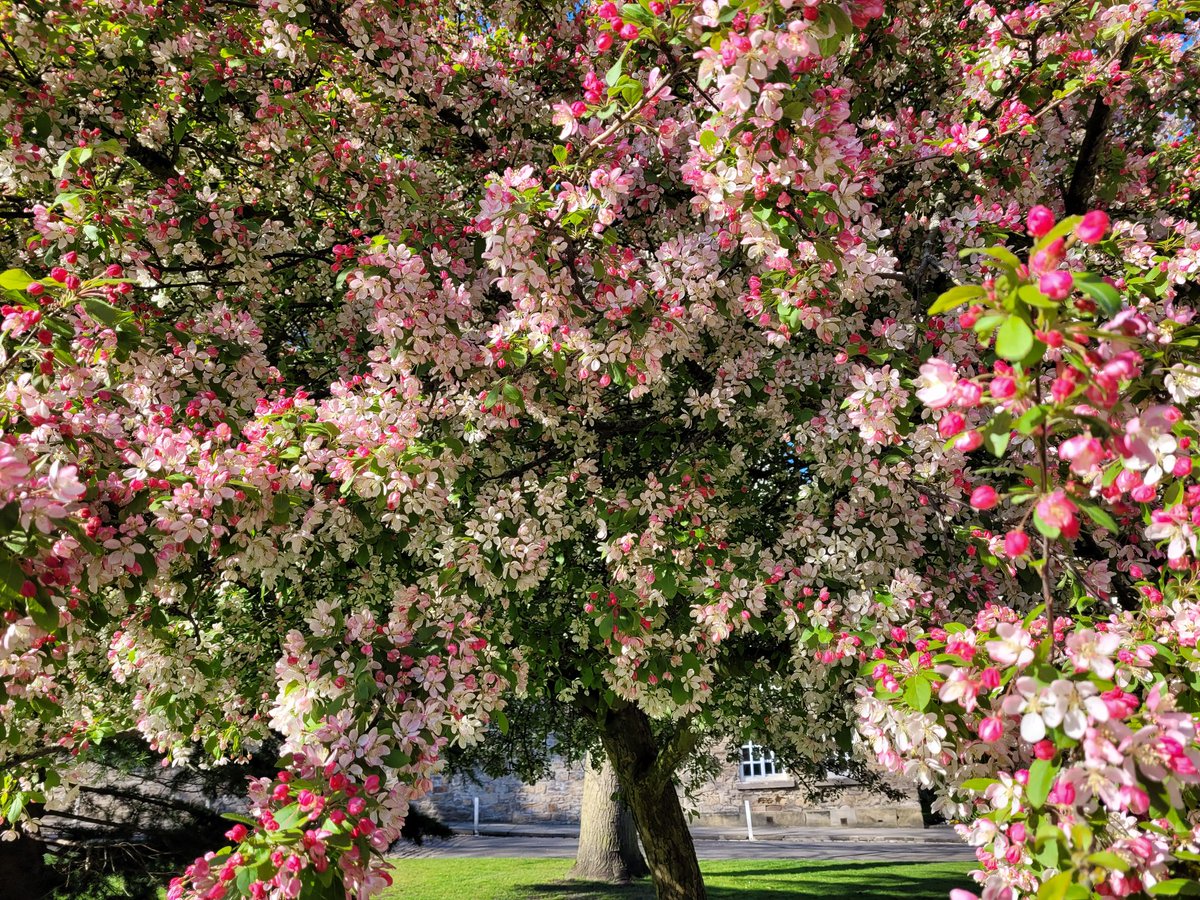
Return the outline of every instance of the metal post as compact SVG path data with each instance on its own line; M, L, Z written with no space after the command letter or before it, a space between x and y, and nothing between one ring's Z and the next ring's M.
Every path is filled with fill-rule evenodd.
M473 798L473 834L477 836L479 835L479 799L477 796Z
M748 799L744 801L744 806L747 834L747 838L750 842L755 840L753 829L751 811L751 803Z

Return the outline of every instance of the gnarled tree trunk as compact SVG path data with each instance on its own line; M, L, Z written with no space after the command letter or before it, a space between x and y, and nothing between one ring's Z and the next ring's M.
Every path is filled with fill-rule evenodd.
M629 706L608 713L602 724L601 739L606 752L614 767L622 792L633 813L659 900L706 900L706 892L688 825L673 782L674 766L669 757L662 754L651 728L649 719L638 708Z
M7 886L16 892L12 896L36 898L48 893L53 884L53 874L44 861L47 846L36 835L32 835L17 827L18 837L11 841L0 841L0 885ZM38 819L43 811L41 805L30 805L31 818Z
M601 752L599 761L594 753L586 760L580 826L580 839L575 864L567 874L567 878L614 883L625 883L650 873L639 848L636 826L631 812L619 794L619 784L613 767L607 756Z

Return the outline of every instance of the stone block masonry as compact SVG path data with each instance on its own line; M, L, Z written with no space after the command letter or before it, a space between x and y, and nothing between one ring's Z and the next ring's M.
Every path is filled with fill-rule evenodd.
M730 764L712 781L682 799L686 809L693 813L692 823L702 826L744 827L744 802L750 799L753 821L763 826L897 826L920 827L923 819L914 785L897 784L907 795L903 801L893 801L850 784L831 799L813 799L787 775L741 780L737 766ZM479 783L460 775L435 780L432 793L418 804L418 808L447 822L471 821L473 797L480 798L480 823L505 824L578 824L582 799L583 763L569 765L556 758L548 778L529 786L512 777L493 779L480 776Z

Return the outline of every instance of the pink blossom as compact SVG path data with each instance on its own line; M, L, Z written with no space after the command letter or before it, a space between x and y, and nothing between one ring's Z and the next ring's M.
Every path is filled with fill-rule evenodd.
M995 628L997 640L990 641L985 644L985 649L993 660L1001 666L1015 666L1021 669L1033 660L1032 637L1019 623L1001 622Z
M1073 540L1079 532L1078 508L1061 488L1053 491L1039 500L1036 507L1037 514L1046 525L1061 532L1066 537Z
M1005 534L1004 543L1005 553L1011 558L1017 558L1024 555L1028 550L1030 542L1027 534L1022 530L1011 530Z
M1081 242L1089 244L1096 243L1103 239L1109 227L1109 218L1105 212L1098 210L1093 210L1085 214L1075 230L1075 234Z
M1059 269L1041 274L1038 284L1038 288L1041 293L1052 299L1060 300L1065 298L1070 294L1073 287L1073 278L1072 273Z
M1055 219L1051 210L1041 204L1031 208L1026 219L1027 231L1033 238L1041 238L1054 227Z
M1068 636L1066 644L1066 653L1074 665L1077 672L1093 671L1098 677L1108 680L1112 679L1115 669L1112 658L1120 646L1120 637L1111 633L1098 633L1092 629L1084 628Z
M932 409L941 409L953 404L958 377L957 369L947 361L935 357L922 364L919 370L920 374L916 382L918 389L916 393L921 402Z
M19 486L24 479L28 477L30 470L28 465L17 450L11 445L4 441L0 440L0 493L9 491Z
M1090 476L1096 473L1104 459L1103 446L1099 440L1086 433L1071 437L1061 444L1059 450L1059 457L1069 461L1071 471L1082 476Z
M982 718L979 724L978 729L978 733L981 740L987 743L993 743L1001 738L1004 732L1004 727L1003 722L1000 718L993 716Z
M998 495L994 488L989 485L980 485L974 489L970 497L970 504L972 508L979 510L987 510L996 506L999 501Z

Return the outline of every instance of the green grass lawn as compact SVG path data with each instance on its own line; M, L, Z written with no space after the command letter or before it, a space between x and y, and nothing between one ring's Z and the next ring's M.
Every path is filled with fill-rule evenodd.
M970 887L969 863L869 863L826 861L738 861L701 862L710 900L783 900L787 898L820 898L830 900L944 900L953 887ZM419 858L395 860L395 885L381 896L382 900L611 900L653 900L654 892L648 881L624 887L562 881L573 861L566 859L517 859L503 858L455 859Z

